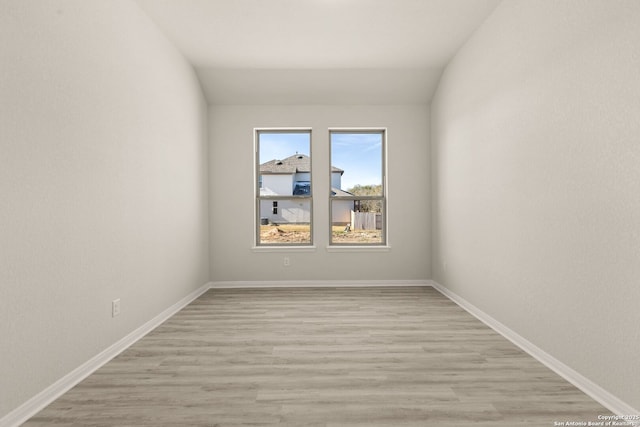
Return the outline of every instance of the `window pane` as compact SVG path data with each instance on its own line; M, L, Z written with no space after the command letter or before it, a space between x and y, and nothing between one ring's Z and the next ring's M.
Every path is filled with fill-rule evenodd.
M260 200L259 239L259 244L285 244L298 243L311 244L311 228L310 223L311 199L290 199L274 201L270 199L265 200Z
M386 233L384 229L386 210L385 206L384 169L384 131L371 130L373 131L330 131L331 158L331 244L359 245L364 244L386 244Z
M378 206L379 210L365 211L354 211L354 206L359 200L342 200L334 199L332 202L332 229L331 242L334 244L380 244L384 243L383 236L383 213L381 209L382 205L382 200L366 200Z
M258 178L260 191L260 196L285 195L311 195L311 169L310 146L310 132L283 132L259 131L258 135L259 153L259 174Z
M257 130L257 170L256 191L257 197L256 240L258 245L298 244L311 244L312 203L311 198L311 131L287 131Z
M372 196L383 196L382 183L383 179L383 136L382 132L367 132L363 133L347 132L331 132L331 141L332 188L336 188L355 195ZM335 196L343 195L338 192Z

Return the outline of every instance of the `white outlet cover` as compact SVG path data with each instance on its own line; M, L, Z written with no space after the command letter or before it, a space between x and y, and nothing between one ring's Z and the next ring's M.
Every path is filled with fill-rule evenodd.
M112 317L115 317L119 315L120 313L120 299L117 299L112 301Z

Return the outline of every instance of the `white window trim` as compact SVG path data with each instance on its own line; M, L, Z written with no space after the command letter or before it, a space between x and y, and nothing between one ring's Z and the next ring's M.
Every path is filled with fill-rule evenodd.
M261 188L255 188L258 183L258 164L259 160L258 145L258 135L259 131L277 132L279 131L304 132L310 132L310 151L312 159L312 151L313 131L312 127L253 127L253 198L252 202L253 206L253 234L251 252L285 252L289 251L296 252L313 252L317 249L314 244L315 240L315 229L313 212L311 214L311 222L310 226L311 238L311 244L288 244L270 245L266 244L260 245L258 239L257 225L258 211L257 194ZM313 192L313 168L312 175L310 205L313 211L313 199L315 198Z
M268 245L256 246L252 246L251 249L252 252L261 253L269 253L267 252L276 253L285 253L289 252L293 253L308 252L317 252L317 246L301 245L295 245L291 245L269 246Z
M331 209L331 196L329 196L329 243L326 247L326 251L335 253L342 252L389 252L391 249L389 227L389 217L388 213L389 201L388 170L388 145L389 133L387 127L373 126L369 127L328 127L329 145L331 144L330 136L332 131L341 132L352 132L365 131L372 132L379 131L384 132L383 157L384 176L383 177L384 185L385 213L384 217L385 239L385 244L377 245L378 244L357 245L331 244L331 234L332 230L331 223L332 214ZM331 174L331 156L329 156L329 174ZM331 175L328 176L331 180Z
M331 253L362 252L366 253L375 252L387 252L391 251L391 246L387 245L352 246L346 245L329 245L326 247L326 251Z

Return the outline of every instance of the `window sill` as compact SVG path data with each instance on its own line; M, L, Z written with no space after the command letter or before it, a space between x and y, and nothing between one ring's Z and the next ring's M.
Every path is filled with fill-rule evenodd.
M294 252L298 253L303 252L314 252L317 250L316 246L300 246L292 245L290 246L253 246L251 249L252 252L261 253L278 252L282 253L283 252Z
M335 245L325 247L328 252L388 252L391 250L391 246L386 245L374 246L365 246Z

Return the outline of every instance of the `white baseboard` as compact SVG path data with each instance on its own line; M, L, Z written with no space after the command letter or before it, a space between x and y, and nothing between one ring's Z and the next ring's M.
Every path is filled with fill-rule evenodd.
M549 354L492 317L450 290L435 281L429 283L438 291L498 333L556 373L615 414L620 416L640 414L640 412L618 398ZM629 425L640 425L639 423Z
M105 364L143 337L205 292L211 288L211 281L186 296L138 328L54 383L0 419L0 427L16 427L25 422L51 403Z
M213 282L210 288L279 288L302 287L373 287L396 286L431 286L431 280L288 280L284 281L221 281Z

